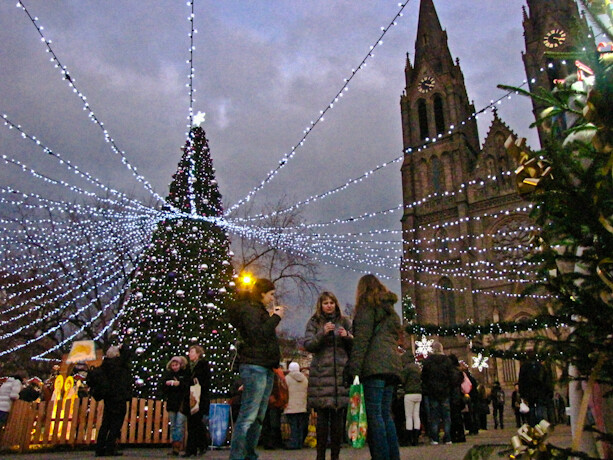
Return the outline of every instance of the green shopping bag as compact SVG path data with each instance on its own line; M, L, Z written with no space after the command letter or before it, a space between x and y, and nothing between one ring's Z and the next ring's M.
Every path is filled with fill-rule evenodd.
M360 384L359 377L356 376L350 388L349 395L349 404L347 414L346 427L350 444L355 448L360 448L364 447L366 439L367 425L363 386Z

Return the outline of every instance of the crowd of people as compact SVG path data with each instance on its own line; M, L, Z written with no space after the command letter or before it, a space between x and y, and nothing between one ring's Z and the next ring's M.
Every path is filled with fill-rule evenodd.
M230 308L228 318L241 336L236 352L239 376L234 388L232 402L233 424L229 460L257 458L256 448L260 443L265 448L301 449L304 445L311 411L316 415L315 440L317 460L325 460L329 448L332 460L338 460L341 448L346 441L345 423L351 383L357 375L363 387L366 416L368 424L367 439L372 460L400 460L399 447L428 442L433 445L466 442L466 437L488 429L488 414L492 415L495 429L503 429L506 394L498 381L490 389L473 378L467 365L453 354L445 354L441 342L433 342L431 353L420 362L409 351L403 353L401 320L393 308L398 298L373 275L365 275L359 280L356 291L356 306L353 320L342 314L338 300L332 292L326 291L319 294L313 315L307 322L304 337L304 348L313 355L308 369L301 369L299 363L291 362L284 380L289 398L281 405L273 403L273 385L282 359L276 329L285 314L285 307L275 304L275 284L266 279L258 279L248 294ZM168 362L159 386L164 397L171 427L172 455L187 457L203 454L212 442L208 431L210 368L201 345L192 345L186 356L174 356ZM131 349L120 346L109 347L100 368L99 397L105 403L102 423L97 433L96 456L118 455L117 444L126 411L126 402L131 399L133 379L130 370ZM534 425L543 419L559 423L565 422L564 400L559 393L553 393L552 379L545 366L532 356L522 366L510 402L518 427L524 423ZM45 399L41 379L26 380L20 373L7 377L0 387L0 426L6 422L12 402L19 398L31 401ZM289 424L289 440L282 444L281 417ZM200 393L195 401L189 388L198 383Z

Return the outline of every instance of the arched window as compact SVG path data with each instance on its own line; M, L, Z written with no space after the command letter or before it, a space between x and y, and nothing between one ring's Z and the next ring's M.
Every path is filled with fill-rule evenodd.
M433 156L431 160L433 192L438 193L442 192L442 186L443 176L442 165L437 156Z
M452 326L456 324L455 311L455 304L454 293L452 290L452 282L447 278L442 278L439 282L438 296L439 298L440 325L445 326Z
M429 167L427 162L425 159L421 159L419 166L419 176L418 189L415 190L416 197L420 199L424 197L428 194L429 186L428 180L429 174Z
M434 98L434 111L436 131L437 134L442 134L445 130L445 123L443 109L443 102L441 96L437 94Z
M440 229L436 232L435 239L435 244L437 256L440 258L446 258L449 256L449 252L448 235L445 229Z
M420 135L420 139L424 139L428 137L428 125L427 108L425 100L421 99L418 102L418 113L419 123Z

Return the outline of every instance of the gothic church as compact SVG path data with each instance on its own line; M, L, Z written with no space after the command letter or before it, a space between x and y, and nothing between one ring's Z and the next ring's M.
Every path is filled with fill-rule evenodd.
M518 166L503 146L512 131L495 113L482 146L474 116L475 108L469 101L459 60L454 61L448 48L447 35L441 26L432 0L421 0L413 64L407 56L405 72L406 86L400 100L405 158L401 169L404 210L402 224L404 244L401 274L403 296L409 296L416 309L418 322L451 326L471 321L481 324L522 319L543 312L547 302L534 298L518 301L517 297L525 287L525 280L530 277L530 267L524 263L532 224L528 216L528 204L517 192L514 171ZM577 45L572 36L589 31L573 0L529 0L523 10L523 24L526 50L523 59L531 91L538 86L552 88L554 78L562 78L575 69L571 66L563 67L543 56L546 51L570 50ZM484 378L490 381L512 382L516 380L517 362L496 360ZM466 360L467 340L459 338L442 338L445 347ZM542 107L534 106L534 114L540 113ZM542 143L544 134L539 132Z

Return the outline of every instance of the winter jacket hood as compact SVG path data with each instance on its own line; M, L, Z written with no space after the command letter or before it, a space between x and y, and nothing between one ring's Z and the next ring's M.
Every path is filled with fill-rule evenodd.
M398 342L401 329L400 319L393 306L398 299L394 293L388 292L382 292L372 304L359 305L356 311L353 326L354 343L349 366L351 376L358 375L363 379L372 376L380 376L388 380L400 382L402 369L401 357L398 351Z

